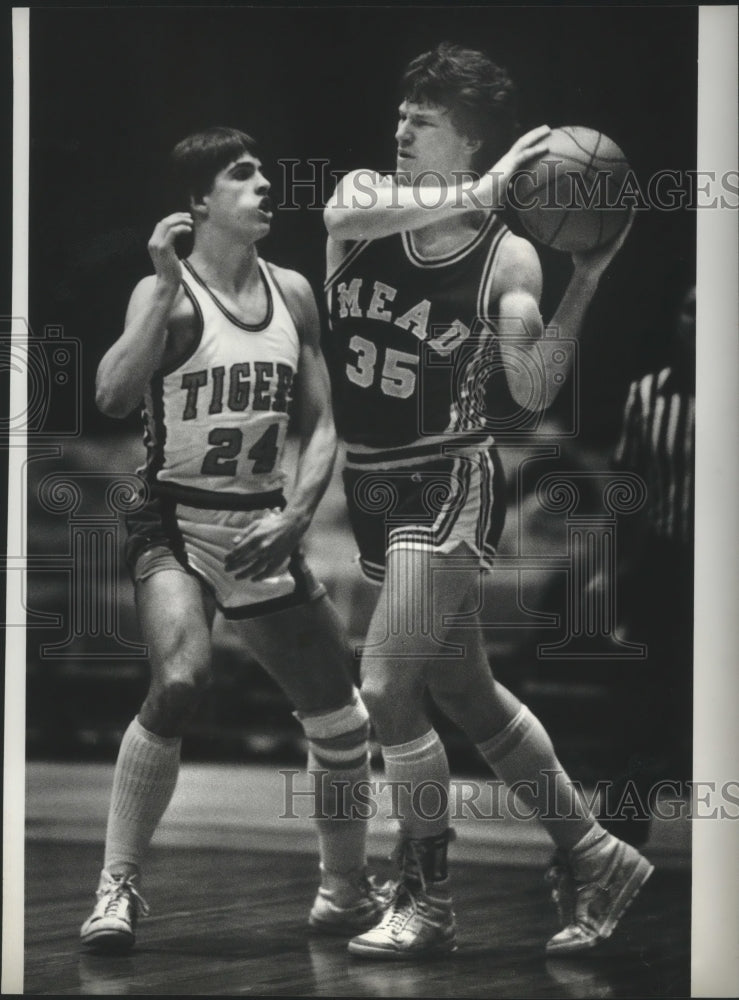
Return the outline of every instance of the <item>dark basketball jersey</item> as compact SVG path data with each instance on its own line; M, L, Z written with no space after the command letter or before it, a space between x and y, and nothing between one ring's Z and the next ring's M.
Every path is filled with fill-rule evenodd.
M356 243L326 281L331 329L329 351L334 373L337 418L342 435L348 444L380 449L424 445L449 438L459 444L484 437L484 400L494 332L486 320L498 245L508 231L497 215L491 214L467 243L450 254L422 258L414 247L412 232Z

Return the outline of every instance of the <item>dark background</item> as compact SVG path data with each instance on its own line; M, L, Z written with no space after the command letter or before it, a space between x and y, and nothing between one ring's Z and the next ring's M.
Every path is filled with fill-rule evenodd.
M697 7L439 7L203 7L36 9L31 12L31 115L30 322L36 338L51 324L81 342L82 436L63 443L62 469L129 469L127 448L140 432L137 416L113 422L93 408L94 375L99 359L122 330L126 302L137 279L152 271L145 246L156 221L177 207L167 183L166 160L171 147L187 133L213 124L235 125L256 137L277 204L285 194L280 159L297 159L300 178L309 174L308 160L328 160L334 172L361 166L389 170L393 167L398 81L407 60L445 39L484 49L507 68L520 87L522 131L540 124L589 126L607 133L624 151L641 183L657 170L695 170L697 114ZM568 449L609 461L629 380L667 362L670 330L676 303L695 271L695 215L692 211L641 211L623 249L603 280L581 336L580 434ZM54 754L104 751L111 755L146 686L142 662L97 664L41 658L35 652L50 636L29 630L29 753ZM224 653L219 687L190 749L205 754L232 754L233 746L213 734L273 723L275 728L293 725L283 700L259 673L244 674ZM271 235L259 245L263 256L306 273L319 297L323 279L325 234L319 209L310 209L311 195L301 188L293 194L303 210L277 212ZM582 677L548 665L549 705L530 702L558 738L583 731L589 717L558 716L552 691L568 696ZM64 519L52 521L34 502L33 475L30 496L31 549L64 551L68 544ZM570 273L567 256L539 247L545 274L543 316L550 317ZM592 742L564 744L563 761L595 767L594 747L612 742L615 731L591 713ZM65 593L45 576L30 574L30 598L38 609L64 611ZM511 658L498 674L515 688L516 662ZM124 614L131 614L129 585L122 580ZM339 511L336 530L347 530Z

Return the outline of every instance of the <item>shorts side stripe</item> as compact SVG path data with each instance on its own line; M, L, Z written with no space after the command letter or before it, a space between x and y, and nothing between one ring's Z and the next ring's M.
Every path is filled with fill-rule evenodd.
M446 510L441 513L434 526L437 544L443 544L447 539L460 518L462 517L469 499L469 493L471 470L469 461L456 459L452 474L452 481L454 485L454 492L445 505Z

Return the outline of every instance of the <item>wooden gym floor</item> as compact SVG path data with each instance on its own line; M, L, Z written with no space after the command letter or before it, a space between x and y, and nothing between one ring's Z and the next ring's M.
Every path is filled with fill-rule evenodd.
M140 922L136 949L126 957L100 957L80 951L78 929L92 907L99 872L112 767L88 764L49 765L28 763L26 805L24 995L164 995L414 997L682 997L690 995L690 904L689 844L676 824L656 828L645 851L657 868L612 938L594 954L576 959L545 959L544 944L558 927L543 875L551 847L535 823L457 823L458 839L449 849L460 947L454 956L425 964L406 962L381 963L349 957L343 940L315 935L305 926L318 876L311 823L267 821L278 811L275 771L269 768L184 767L176 795L150 849L142 891L153 912ZM371 867L382 879L393 874L387 858L394 837L391 825L375 824L369 842Z
M349 957L343 940L315 935L305 927L315 888L315 860L312 854L256 851L156 848L150 853L145 892L153 914L140 922L137 946L129 956L107 957L82 953L78 945L78 928L90 908L99 865L99 849L87 844L40 841L27 846L27 872L25 994L178 995L481 997L677 997L689 995L690 938L689 877L685 871L656 871L614 935L597 955L576 959L546 960L542 947L555 928L555 917L539 870L475 865L463 862L454 867L460 948L454 956L425 964L406 962L380 963Z

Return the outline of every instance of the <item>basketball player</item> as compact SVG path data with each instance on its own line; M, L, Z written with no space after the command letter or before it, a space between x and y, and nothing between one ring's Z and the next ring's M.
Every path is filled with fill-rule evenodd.
M375 923L381 907L365 874L365 822L343 816L333 797L343 786L368 776L368 714L351 680L349 649L328 596L302 559L300 544L330 477L336 445L327 373L320 349L317 307L307 281L297 273L272 266L259 257L256 243L269 233L273 210L253 139L231 128L213 128L186 138L173 150L173 163L190 208L159 221L148 245L156 274L143 279L132 292L123 333L100 362L97 379L97 403L104 413L122 418L144 399L148 503L128 520L127 558L132 571L141 630L150 653L151 681L146 699L123 737L115 771L97 904L81 929L81 942L98 950L119 951L132 947L138 914L147 912L139 882L144 852L171 798L178 777L181 738L211 679L211 630L216 607L242 632L244 645L277 681L294 705L308 740L310 766L325 773L318 831L322 882L308 921L319 930L351 933ZM300 442L294 485L287 500L282 457L290 413L297 418ZM175 248L177 237L192 233L193 252L181 262Z
M550 955L590 950L609 934L653 868L637 851L603 830L587 810L557 758L546 731L530 711L490 674L478 617L481 571L491 567L504 517L505 490L493 444L474 410L482 389L477 376L499 352L511 396L518 406L546 407L556 395L560 373L540 345L544 327L539 309L542 275L535 247L507 230L498 212L510 175L546 149L548 127L538 128L515 141L514 87L505 73L480 53L446 43L414 59L405 71L397 132L397 171L392 177L356 170L342 179L324 212L328 231L327 280L340 428L348 444L344 480L350 518L366 576L382 584L362 657L362 693L383 752L386 778L410 789L400 823L400 877L394 900L376 927L351 939L350 953L371 958L431 957L455 950L455 921L447 869L449 768L444 747L424 708L427 693L463 729L501 780L520 789L522 798L542 819L561 856L555 891L563 925L546 946ZM600 278L625 238L602 250L573 256L572 277L552 321L564 339L576 338ZM531 370L544 365L544 394L532 398Z

